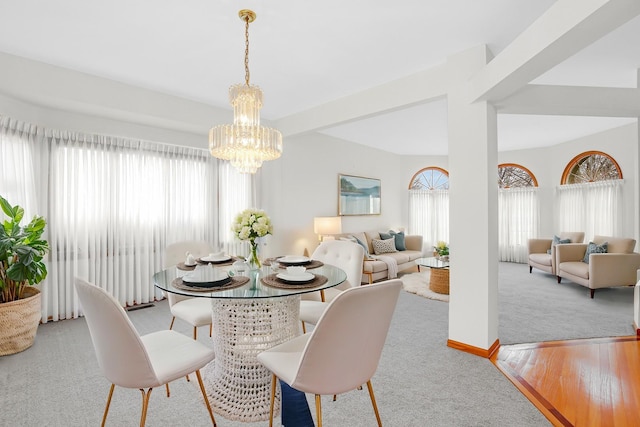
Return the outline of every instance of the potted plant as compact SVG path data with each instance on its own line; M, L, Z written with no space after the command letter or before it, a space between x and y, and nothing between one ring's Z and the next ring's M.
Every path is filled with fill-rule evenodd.
M447 261L448 261L449 257L449 248L447 243L443 241L438 241L436 245L436 246L433 247L434 251L437 255L436 257L442 260Z
M25 210L19 206L12 206L4 197L0 196L0 206L7 218L0 226L0 355L14 354L30 347L33 343L41 316L41 295L39 290L34 286L46 278L47 272L43 259L49 248L48 242L42 239L46 223L43 217L35 216L27 225L21 225Z

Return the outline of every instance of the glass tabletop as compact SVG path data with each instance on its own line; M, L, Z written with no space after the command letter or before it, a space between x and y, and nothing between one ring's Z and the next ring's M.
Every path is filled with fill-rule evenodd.
M319 286L308 288L275 288L262 283L261 278L273 273L268 267L264 267L260 270L245 272L250 280L246 284L232 289L220 290L213 288L209 291L191 291L177 288L172 284L176 278L183 276L187 272L174 267L153 274L153 281L155 286L164 291L182 295L197 297L212 298L247 299L281 297L319 291L339 285L346 280L346 272L334 266L326 264L320 267L306 270L311 273L327 277L327 282ZM215 268L226 272L230 267L212 267L208 265L202 265L195 268Z
M415 261L416 264L423 267L436 268L449 268L449 261L443 261L435 257L429 257L425 258L420 258Z

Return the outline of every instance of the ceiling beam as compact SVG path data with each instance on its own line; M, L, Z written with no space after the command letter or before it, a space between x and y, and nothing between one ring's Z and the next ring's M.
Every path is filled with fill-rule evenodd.
M223 118L231 120L231 112L198 102L138 87L96 76L0 52L0 93L21 101L54 109L75 113L85 114L161 128L182 131L202 135L205 142L211 120L217 118L221 123Z
M446 63L430 69L368 89L280 119L271 123L286 136L290 136L318 130L370 117L377 114L390 112L413 106L446 96L449 79Z
M583 116L614 117L640 117L640 89L632 88L617 88L541 85L528 85L516 93L494 104L499 113L510 114L555 115Z
M473 78L469 83L469 102L484 100L491 102L496 102L510 95L555 66L636 16L640 13L640 0L558 0L537 20L481 70Z

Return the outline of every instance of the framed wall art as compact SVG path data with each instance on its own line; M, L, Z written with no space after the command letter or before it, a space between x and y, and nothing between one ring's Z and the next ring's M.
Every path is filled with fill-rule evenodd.
M379 215L381 212L381 183L379 179L369 178L349 175L339 174L339 190L338 213L341 216L354 215Z

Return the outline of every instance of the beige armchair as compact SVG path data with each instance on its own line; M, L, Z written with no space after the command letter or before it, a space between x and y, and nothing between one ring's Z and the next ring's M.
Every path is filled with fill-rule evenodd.
M531 274L533 267L554 275L556 274L556 245L553 245L553 239L528 239L528 261L530 272ZM561 239L569 239L573 243L582 243L584 240L584 232L563 232L558 235Z
M590 297L594 297L595 289L610 287L635 285L637 281L637 271L640 267L640 253L633 252L636 244L635 239L604 236L595 236L592 242L601 245L604 241L608 243L607 253L590 253L588 263L583 262L588 244L569 244L557 245L556 252L557 271L558 283L564 278L590 289Z

